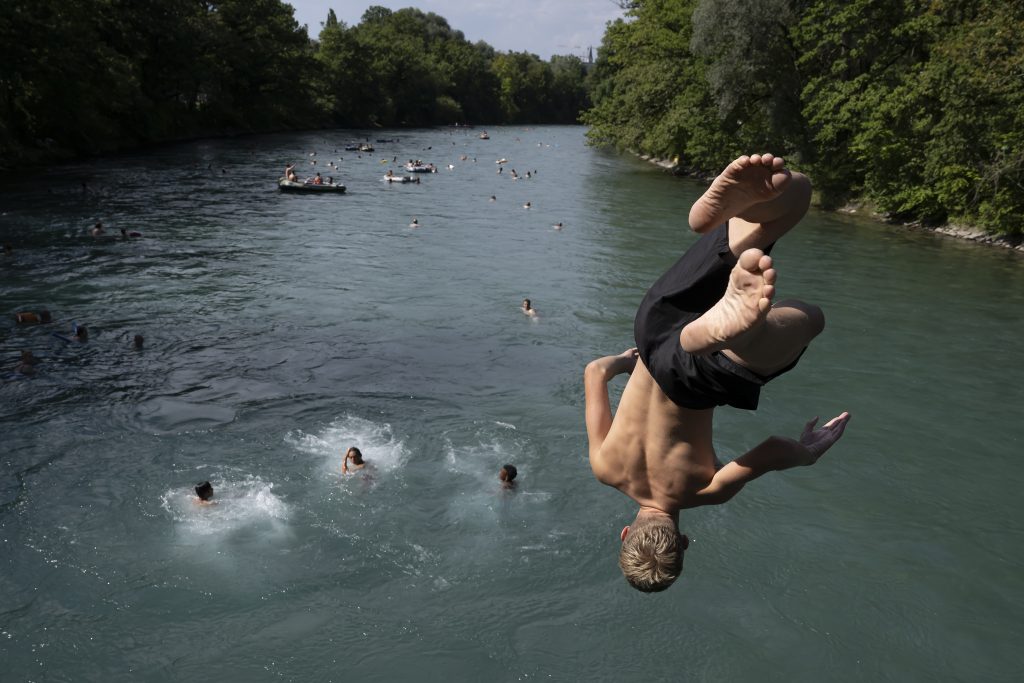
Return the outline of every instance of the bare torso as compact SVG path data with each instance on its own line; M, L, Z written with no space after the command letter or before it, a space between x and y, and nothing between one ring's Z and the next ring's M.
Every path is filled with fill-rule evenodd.
M717 459L712 442L713 409L693 410L678 406L665 396L642 362L638 360L623 393L611 427L594 462L594 473L601 482L618 489L640 504L669 512L703 504L698 494L708 486L721 465Z

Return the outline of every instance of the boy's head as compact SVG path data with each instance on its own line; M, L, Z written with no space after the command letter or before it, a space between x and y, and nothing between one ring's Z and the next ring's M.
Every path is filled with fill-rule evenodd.
M689 544L688 537L679 533L676 522L671 516L645 514L642 510L631 525L623 529L620 537L622 541L619 562L622 571L630 585L643 592L660 592L671 586L683 570L683 555Z

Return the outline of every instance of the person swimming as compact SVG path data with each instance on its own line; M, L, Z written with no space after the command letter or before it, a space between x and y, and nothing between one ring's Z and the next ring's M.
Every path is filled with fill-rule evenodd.
M350 447L346 452L343 460L342 473L350 473L351 471L364 469L366 465L361 452L357 447ZM350 469L349 465L350 460L352 464Z
M200 505L214 505L217 503L212 500L214 493L213 487L209 481L204 481L194 487L195 492L197 497L194 501Z
M15 314L16 322L22 324L37 324L48 323L53 320L49 311L44 309L37 313L28 311Z
M409 225L410 228L417 228L419 227L419 223L417 218L414 218L410 224Z
M90 234L95 237L101 236L105 234L105 231L103 227L102 222L97 222L94 226L90 231Z
M528 201L523 206L524 209L531 209L532 207L532 203Z
M556 230L560 230L564 227L562 222L558 222L551 227Z
M30 350L22 350L18 365L13 369L17 373L25 376L29 376L35 374L35 366L38 362L38 360Z
M144 345L144 337L139 334L135 334L133 340L133 347L137 350L141 350Z
M120 228L120 232L123 239L136 238L142 237L142 233L137 231L128 231L124 228Z
M508 464L504 464L499 471L499 479L502 483L502 488L511 489L515 487L515 479L517 475L517 469L514 465Z
M537 313L536 309L532 307L532 304L530 299L527 298L522 301L521 309L525 315L532 317L536 317Z

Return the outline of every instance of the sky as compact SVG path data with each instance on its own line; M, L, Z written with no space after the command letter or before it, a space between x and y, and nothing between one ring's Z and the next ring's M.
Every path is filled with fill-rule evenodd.
M554 54L573 54L585 59L590 45L596 50L600 45L606 22L622 16L625 12L612 0L406 0L402 3L383 0L285 0L295 8L295 17L299 24L306 24L312 38L318 35L329 9L333 8L339 20L350 26L358 24L365 10L372 5L383 6L394 10L411 7L443 16L454 30L462 31L468 41L474 42L483 40L499 51L524 51L533 53L546 60Z

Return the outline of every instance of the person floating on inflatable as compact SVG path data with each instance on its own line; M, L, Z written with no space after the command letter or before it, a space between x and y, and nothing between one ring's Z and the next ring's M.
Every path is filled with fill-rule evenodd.
M809 207L811 186L806 176L786 170L782 159L769 154L740 157L728 165L690 209L690 228L703 236L650 288L639 307L633 327L637 348L589 362L584 377L589 456L593 473L600 482L618 489L640 505L634 521L621 531L620 567L631 586L648 593L667 589L680 575L689 539L678 531L680 509L725 503L751 481L768 472L814 464L841 436L851 416L844 412L816 430L817 417L807 423L798 439L774 435L728 464L719 462L712 444L712 416L717 405L729 405L749 411L757 408L761 386L794 367L812 339L824 329L824 317L819 307L792 299L772 304L777 276L770 253L776 242L800 221ZM614 417L609 403L608 384L615 375L630 373Z

